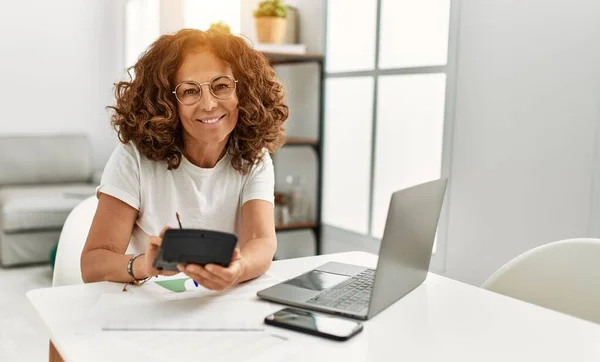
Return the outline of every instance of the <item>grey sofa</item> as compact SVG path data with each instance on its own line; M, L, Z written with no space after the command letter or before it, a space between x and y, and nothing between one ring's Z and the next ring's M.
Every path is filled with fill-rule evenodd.
M71 210L80 202L94 193L95 187L99 181L99 175L93 171L91 146L87 136L78 134L60 135L26 135L0 136L0 263L3 267L49 261L49 252L57 243L63 224Z

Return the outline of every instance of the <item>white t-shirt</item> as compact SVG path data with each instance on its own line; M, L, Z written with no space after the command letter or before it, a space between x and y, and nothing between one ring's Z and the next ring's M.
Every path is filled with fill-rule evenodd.
M193 164L183 156L178 169L168 170L166 161L153 161L140 154L136 146L131 142L125 144L119 144L112 153L105 167L100 184L96 189L96 195L103 193L121 200L139 211L127 252L132 253L141 252L145 250L149 236L158 234L164 226L178 227L176 213L178 211L183 228L207 229L238 234L242 205L249 200L256 199L265 200L274 203L274 173L273 164L269 153L265 150L262 160L253 165L249 173L243 175L231 166L231 156L227 154L217 162L214 168L201 168Z

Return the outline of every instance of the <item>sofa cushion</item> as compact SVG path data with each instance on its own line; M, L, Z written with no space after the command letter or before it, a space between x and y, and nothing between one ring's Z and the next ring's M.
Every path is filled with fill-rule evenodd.
M48 230L21 233L12 233L8 234L0 233L0 264L4 267L11 267L19 265L24 265L33 263L48 262L51 249L56 245L61 233L60 229Z
M61 228L71 210L85 198L94 195L96 185L84 183L75 183L73 184L65 184L18 186L5 186L0 188L0 228L6 233L28 230L44 230Z
M87 136L78 134L66 134L64 135L24 135L4 136L0 137L0 185L14 185L71 182L89 182L92 176L92 162L91 145Z

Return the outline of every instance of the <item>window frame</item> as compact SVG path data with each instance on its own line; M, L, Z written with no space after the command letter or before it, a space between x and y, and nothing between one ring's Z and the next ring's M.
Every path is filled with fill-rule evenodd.
M446 83L443 127L442 156L440 175L449 179L448 187L440 217L437 232L436 248L430 264L430 270L439 273L445 272L446 268L447 242L449 214L451 199L450 187L452 183L451 170L455 111L457 60L460 14L460 0L450 0L450 6L448 38L447 61L445 65L401 68L379 68L380 42L382 0L376 0L375 62L373 70L366 70L335 72L325 71L324 78L343 78L371 76L374 82L372 112L371 163L369 181L370 188L369 192L368 235L355 235L367 245L373 243L372 228L375 164L377 135L378 99L379 77L390 75L413 75L437 73L442 73L446 75ZM329 7L329 0L324 5L325 13L323 35L325 52L327 48L327 14ZM342 233L354 233L344 229ZM336 231L329 231L335 235ZM333 229L330 225L327 229Z

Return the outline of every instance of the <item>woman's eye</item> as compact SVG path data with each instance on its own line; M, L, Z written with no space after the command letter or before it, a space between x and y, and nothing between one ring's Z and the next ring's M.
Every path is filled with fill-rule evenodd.
M214 87L215 90L224 90L228 88L229 87L225 84L219 84Z
M197 94L197 90L193 89L186 89L188 90L184 90L184 95L193 95Z

